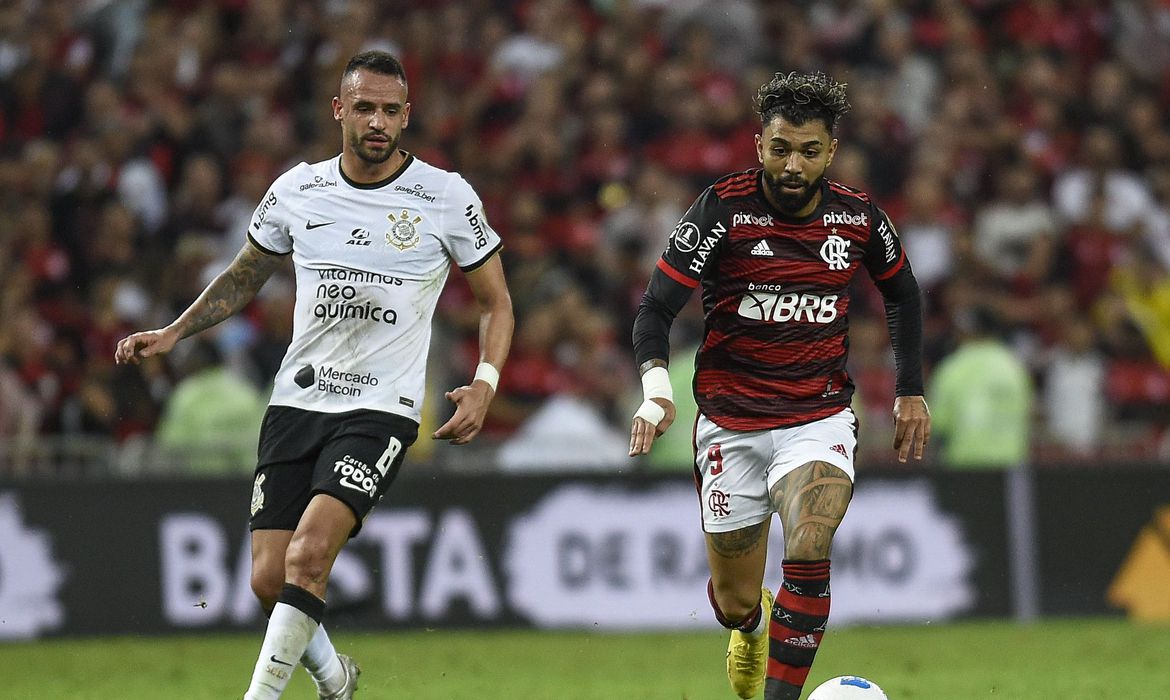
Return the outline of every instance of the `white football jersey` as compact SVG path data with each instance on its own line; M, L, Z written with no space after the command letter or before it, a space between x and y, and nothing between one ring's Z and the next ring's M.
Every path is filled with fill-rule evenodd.
M331 413L364 408L395 413L418 421L424 393L426 360L430 341L432 316L453 260L466 273L487 261L502 246L499 237L487 223L480 199L460 175L441 170L409 155L401 168L386 180L370 184L355 183L341 174L339 157L311 165L301 162L276 179L253 215L248 233L251 243L272 254L292 254L297 279L293 337L277 374L270 404Z

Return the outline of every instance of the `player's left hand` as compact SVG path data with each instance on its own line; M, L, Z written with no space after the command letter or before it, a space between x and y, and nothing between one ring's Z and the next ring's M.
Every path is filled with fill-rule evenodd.
M921 460L930 435L931 423L929 409L923 396L900 396L895 399L893 411L895 422L895 430L893 446L898 452L898 461L904 463L912 453L915 460Z
M450 440L453 445L463 445L469 443L479 432L483 425L488 407L495 392L486 382L479 380L445 393L445 397L456 405L456 410L452 417L432 434L433 439Z
M676 418L676 410L672 401L661 397L649 399L663 409L665 415L656 425L651 423L643 417L636 415L632 419L629 457L648 454L655 438L661 436L670 426Z

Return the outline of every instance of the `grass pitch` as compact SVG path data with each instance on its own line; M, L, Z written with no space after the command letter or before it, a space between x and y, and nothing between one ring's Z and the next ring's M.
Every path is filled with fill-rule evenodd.
M358 698L362 700L627 700L732 700L723 669L726 636L718 631L681 634L615 634L461 631L360 634L335 631L335 644L358 659L364 670ZM932 626L831 629L827 634L806 689L834 675L858 674L879 682L893 700L963 700L969 698L1036 700L1170 699L1170 626L1140 626L1120 620L1079 619L1024 625L994 622ZM10 700L122 700L131 699L220 700L243 697L261 637L256 635L216 635L170 638L116 638L0 644L0 697ZM284 697L290 700L311 700L316 697L306 673L299 669Z

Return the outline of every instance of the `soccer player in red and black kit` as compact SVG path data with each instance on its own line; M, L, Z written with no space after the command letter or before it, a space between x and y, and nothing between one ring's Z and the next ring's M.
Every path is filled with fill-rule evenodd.
M766 700L798 700L825 629L830 607L830 543L852 496L857 422L849 406L854 386L846 370L850 278L864 267L883 296L897 370L894 443L900 461L921 457L931 427L923 394L921 347L922 320L919 288L891 222L866 194L824 178L838 144L832 133L848 108L844 87L823 74L776 74L756 95L762 127L756 141L761 168L724 176L700 195L676 227L647 287L634 325L633 340L645 397L632 422L630 455L643 455L676 418L666 369L670 325L696 288L701 286L706 329L696 362L694 389L699 411L694 429L695 469L711 573L708 591L716 619L732 632L727 654L728 679L739 697L752 698L764 687ZM772 512L779 514L784 534L783 581L775 598L762 586Z

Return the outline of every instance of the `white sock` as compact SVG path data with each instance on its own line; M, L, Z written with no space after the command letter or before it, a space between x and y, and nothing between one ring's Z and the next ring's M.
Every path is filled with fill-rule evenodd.
M273 610L250 685L243 700L278 700L287 685L298 660L302 657L309 642L319 625L315 619L293 606L279 601Z
M334 646L329 638L323 625L319 625L315 633L311 639L301 659L302 664L313 678L321 694L327 695L337 692L344 684L346 680L345 670L341 664Z
M770 610L761 610L760 618L755 629L743 632L745 636L754 641L763 635L767 634L770 618ZM760 607L763 608L763 600L761 600Z

